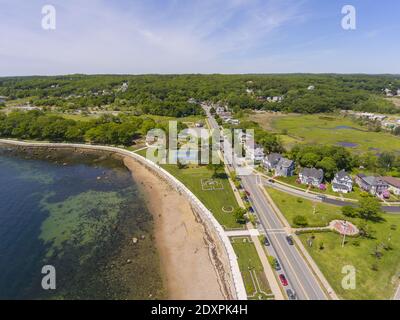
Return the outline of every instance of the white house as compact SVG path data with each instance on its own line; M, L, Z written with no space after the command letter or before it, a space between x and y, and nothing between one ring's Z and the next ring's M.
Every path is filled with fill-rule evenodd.
M239 125L240 124L240 120L236 119L230 119L230 121L229 122L234 125Z
M319 187L323 180L324 174L323 170L322 169L310 168L304 168L300 171L299 176L299 178L302 184L312 185L316 187Z
M263 147L260 145L256 144L255 143L254 148L248 147L247 148L245 144L246 156L246 157L257 162L259 162L263 160L265 155Z
M332 181L332 190L335 192L347 193L352 191L353 187L353 181L350 175L346 173L346 171L345 170L341 170L335 174L334 178Z
M315 90L315 86L313 85L311 85L306 89L310 91Z

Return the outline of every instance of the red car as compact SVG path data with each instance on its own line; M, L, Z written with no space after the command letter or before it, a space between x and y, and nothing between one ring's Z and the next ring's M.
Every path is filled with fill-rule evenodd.
M246 195L249 196L250 196L250 194L246 189L245 191Z
M283 275L285 274L281 274L280 273L279 278L283 286L288 286L288 282L285 276Z

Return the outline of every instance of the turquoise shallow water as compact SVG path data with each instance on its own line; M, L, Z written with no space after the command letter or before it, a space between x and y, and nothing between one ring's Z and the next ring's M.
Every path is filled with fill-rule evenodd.
M130 173L123 165L121 161L109 155L88 155L76 152L66 151L17 152L0 147L0 299L139 299L162 298L164 293L159 268L158 254L154 244L153 229L153 221ZM47 291L42 289L41 284L42 277L41 270L44 265L53 265L56 270L56 290ZM133 244L132 237L140 238L138 244Z

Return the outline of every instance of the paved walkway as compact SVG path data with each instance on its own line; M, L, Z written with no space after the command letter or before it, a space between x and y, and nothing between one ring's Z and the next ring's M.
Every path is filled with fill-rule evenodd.
M237 230L227 231L225 232L228 237L244 237L248 236L253 237L258 237L260 234L259 230L252 228L254 229L241 230Z

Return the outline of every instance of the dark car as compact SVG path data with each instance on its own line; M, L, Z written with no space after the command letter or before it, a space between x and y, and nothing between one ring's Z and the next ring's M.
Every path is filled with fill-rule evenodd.
M286 292L289 299L290 300L297 300L297 297L295 292L291 289L287 289Z
M280 273L279 278L283 286L288 286L288 282L284 274L281 274Z
M266 246L270 246L270 244L269 240L265 235L264 240L264 245Z
M250 191L249 193L246 189L245 192L248 197L249 195L250 197Z
M286 239L289 245L294 245L294 242L292 236L286 236Z
M268 182L271 183L275 183L275 180L271 179L269 179Z
M253 207L250 207L249 210L251 213L254 213L254 211Z
M275 260L274 265L274 267L276 271L280 271L281 269L281 268L280 264L278 260Z

